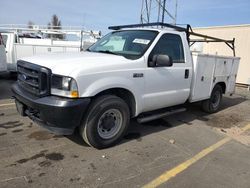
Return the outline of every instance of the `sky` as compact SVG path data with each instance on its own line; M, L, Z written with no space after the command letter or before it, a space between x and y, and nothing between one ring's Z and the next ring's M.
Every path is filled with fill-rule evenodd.
M57 15L61 21L63 26L81 26L90 30L102 30L105 34L108 30L107 27L111 25L115 25L139 23L142 0L1 0L0 7L0 24L27 24L29 20L33 22L37 25L47 25L53 14ZM182 24L190 24L194 27L199 27L214 26L227 25L250 24L250 0L178 0L177 19L177 23ZM167 0L167 5L168 9L172 14L174 11L173 4L175 0ZM171 19L166 19L165 22L171 22Z

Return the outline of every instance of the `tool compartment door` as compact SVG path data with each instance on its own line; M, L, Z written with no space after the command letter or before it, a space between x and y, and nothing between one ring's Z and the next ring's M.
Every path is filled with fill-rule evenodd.
M208 99L210 96L212 86L213 82L213 76L216 59L215 57L210 57L205 55L199 54L193 54L194 72L194 74L192 86L192 92L190 98L190 102L200 101L201 100Z
M226 78L228 80L232 69L232 65L233 59L231 58L227 58L219 57L220 56L216 57L216 64L214 76L219 79L224 78Z
M235 89L235 86L237 75L239 64L240 59L238 58L234 58L236 59L233 59L230 73L229 78L228 87L226 88L226 92L231 94L234 93Z

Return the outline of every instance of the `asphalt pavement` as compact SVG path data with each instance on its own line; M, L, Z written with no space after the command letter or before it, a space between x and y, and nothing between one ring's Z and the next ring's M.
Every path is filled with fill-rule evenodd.
M201 112L198 104L188 106L188 111L170 116L166 118L144 124L138 124L134 119L131 123L129 131L121 143L114 147L102 150L97 150L86 145L77 132L71 136L57 136L48 132L27 118L19 116L16 111L14 102L11 98L10 86L15 82L15 77L10 78L0 77L0 183L0 187L108 187L146 187L201 188L211 187L222 188L250 188L250 182L250 111L250 93L239 87L236 94L231 97L227 96L223 98L222 108L220 112L211 115Z

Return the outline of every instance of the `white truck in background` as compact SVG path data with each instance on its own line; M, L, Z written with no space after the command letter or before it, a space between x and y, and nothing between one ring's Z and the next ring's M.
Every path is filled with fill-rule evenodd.
M7 66L7 70L10 72L16 72L16 63L18 59L35 55L39 55L44 54L56 52L78 52L84 50L97 41L100 37L100 31L90 31L70 29L66 30L48 29L37 26L33 28L26 28L14 26L8 27L4 25L0 25L0 33L2 37L3 41L3 45L5 46L5 50L6 54L0 54L0 67ZM56 35L60 35L65 37L65 39L60 39L47 36L51 36Z
M190 46L196 42L224 42L234 50L234 40L225 40L194 33L189 26L185 28L163 23L152 23L148 24L141 24L109 27L114 30L83 52L55 54L22 58L18 63L18 81L12 88L18 112L23 116L27 116L40 125L54 133L64 135L72 134L77 127L86 143L96 148L104 148L112 146L121 140L127 129L131 118L136 118L138 122L142 123L164 117L171 114L181 112L186 109L181 104L201 101L204 112L213 113L219 110L223 94L234 94L235 82L240 59L236 57L230 57L202 54L190 51ZM199 37L191 40L190 35Z

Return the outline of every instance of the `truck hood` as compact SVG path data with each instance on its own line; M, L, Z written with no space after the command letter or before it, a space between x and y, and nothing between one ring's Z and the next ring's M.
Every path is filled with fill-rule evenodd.
M44 67L46 67L52 70L52 73L57 74L68 76L70 76L71 72L78 70L82 72L84 70L89 73L90 69L99 70L100 70L105 67L116 66L122 63L123 64L127 62L131 62L132 60L127 59L122 56L121 56L110 54L91 52L73 52L71 53L56 53L29 57L23 58L21 60L40 65Z

